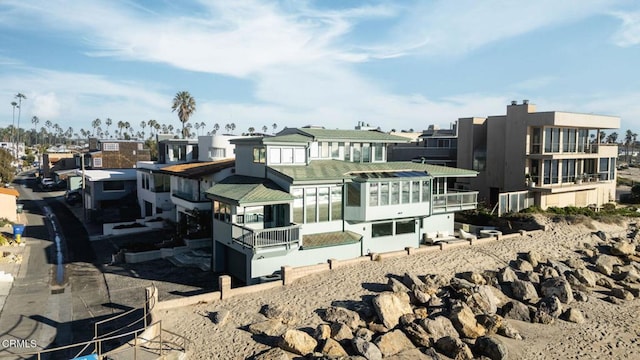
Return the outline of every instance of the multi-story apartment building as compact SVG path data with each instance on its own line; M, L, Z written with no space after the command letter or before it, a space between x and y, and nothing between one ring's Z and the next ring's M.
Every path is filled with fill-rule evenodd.
M274 137L260 137L232 140L236 147L236 161L235 174L212 186L207 192L213 203L213 270L227 272L244 282L251 283L285 265L299 266L326 262L328 258L347 259L377 252L384 252L419 246L424 237L454 233L454 211L476 208L477 192L454 191L449 185L456 177L475 177L475 171L414 162L386 162L387 146L405 139L375 131L349 130L329 130L321 128L286 128Z
M150 161L150 151L144 145L144 141L140 140L129 140L99 139L91 138L89 141L89 152L85 154L85 167L95 169L124 169L135 168L138 161Z
M542 208L572 206L600 206L615 199L616 158L618 154L617 145L600 143L600 132L605 129L617 129L620 125L619 117L556 111L536 112L536 107L526 100L519 104L514 101L507 109L506 115L483 118L464 118L459 120L457 165L461 167L478 171L478 177L458 179L459 188L478 190L480 199L493 206L498 205L499 214L511 211L516 211L534 204Z

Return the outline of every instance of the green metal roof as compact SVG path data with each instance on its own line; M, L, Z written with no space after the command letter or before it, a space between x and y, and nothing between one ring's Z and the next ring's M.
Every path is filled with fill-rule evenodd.
M211 197L220 200L226 201L236 205L262 204L269 203L279 203L292 201L294 196L284 191L273 182L267 179L236 175L224 179L207 190L206 193Z
M470 170L427 164L412 162L359 163L348 162L337 160L317 160L309 162L311 164L304 166L294 166L290 165L276 166L270 166L269 168L287 177L293 181L320 181L324 180L333 181L345 179L352 179L360 175L357 173L368 172L388 172L409 171L407 172L419 171L428 172L425 176L438 177L465 177L476 176L477 172Z
M305 133L319 140L348 140L361 141L384 142L395 142L402 143L410 141L407 138L393 135L377 131L357 130L324 129L318 128L298 128L297 131L304 134Z
M263 139L263 143L298 143L305 144L313 140L308 136L303 135L299 134L289 134L287 135L283 135L266 138Z

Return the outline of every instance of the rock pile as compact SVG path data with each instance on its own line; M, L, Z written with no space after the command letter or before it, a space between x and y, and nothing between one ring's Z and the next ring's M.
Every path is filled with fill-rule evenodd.
M367 300L349 304L350 308L334 306L316 311L325 323L314 328L300 327L298 316L287 309L271 305L264 305L261 311L266 320L247 325L247 330L256 336L259 340L273 345L272 349L254 357L255 360L288 359L290 353L310 359L440 359L441 355L454 359L486 358L495 360L508 358L508 351L501 337L523 340L522 335L508 322L515 320L532 323L549 324L559 320L580 323L586 321L583 313L571 305L577 302L585 302L598 293L608 293L603 299L615 304L640 297L640 246L632 228L628 239L608 238L603 232L598 232L576 252L582 257L561 260L544 258L541 254L533 252L521 254L506 266L496 270L459 273L449 280L433 273L422 277L407 272L402 276L389 275L387 289Z

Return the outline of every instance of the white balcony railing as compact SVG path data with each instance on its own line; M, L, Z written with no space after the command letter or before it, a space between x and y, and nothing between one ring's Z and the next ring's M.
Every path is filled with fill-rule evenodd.
M288 249L291 245L300 243L300 225L296 224L291 224L290 226L262 229L253 229L239 225L233 223L233 241L243 246L250 248L260 248L276 246L286 246Z
M478 192L474 191L458 191L445 194L435 194L432 196L433 206L433 213L442 213L455 211L475 209L477 206L477 198Z

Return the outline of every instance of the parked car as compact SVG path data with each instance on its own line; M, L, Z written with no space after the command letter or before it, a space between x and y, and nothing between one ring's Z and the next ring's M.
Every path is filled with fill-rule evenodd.
M56 191L65 190L67 186L66 180L59 180L57 181L52 181L42 185L42 190L47 191Z
M81 202L82 200L82 196L80 190L68 190L65 194L65 201L70 205L74 205Z

